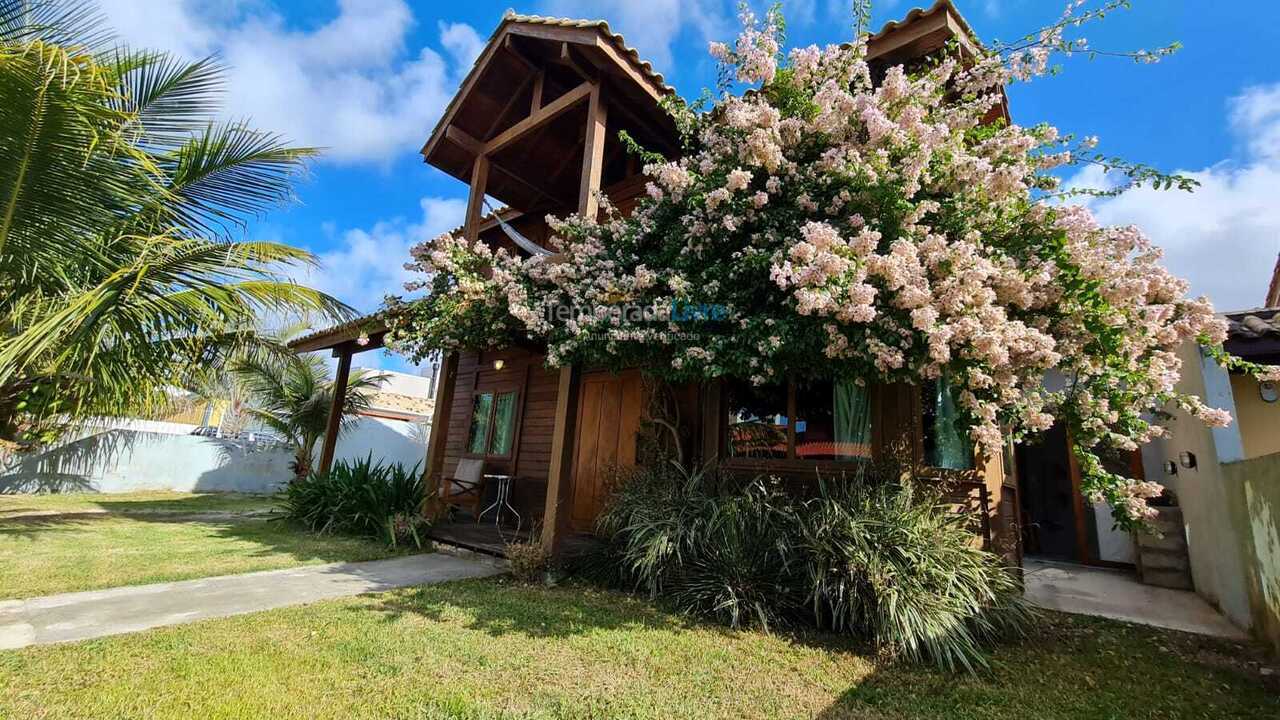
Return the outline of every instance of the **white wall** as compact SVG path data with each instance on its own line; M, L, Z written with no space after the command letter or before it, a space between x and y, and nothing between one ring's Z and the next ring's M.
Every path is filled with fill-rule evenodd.
M83 437L42 452L17 458L0 471L0 493L93 491L110 493L144 490L167 490L185 492L272 492L289 479L291 452L281 446L188 435L181 435L117 428Z
M385 463L399 463L407 469L419 462L420 469L424 465L427 448L428 424L374 417L360 417L352 428L339 437L334 461L342 459L351 460L364 457L371 453L375 460L381 459Z
M274 492L290 480L293 452L287 446L173 433L182 429L175 427L156 428L165 432L133 429L139 424L126 420L123 426L96 432L88 432L43 452L10 459L0 469L0 493L96 491L110 493L150 490L166 490L182 492ZM360 459L371 453L376 460L399 463L408 468L425 460L427 437L425 424L362 416L339 440L336 459Z
M1235 520L1232 515L1232 497L1237 491L1224 482L1222 463L1241 459L1243 454L1238 425L1234 423L1226 428L1210 428L1180 409L1175 409L1166 424L1170 437L1154 441L1143 457L1147 479L1166 485L1177 493L1183 516L1193 581L1196 592L1218 608L1235 624L1247 630L1252 625L1246 583L1246 559L1236 540ZM1212 359L1204 357L1194 343L1186 343L1177 351L1184 364L1177 391L1202 397L1208 405L1235 413L1229 377ZM1175 475L1167 475L1164 466L1169 460L1177 461L1183 452L1193 453L1197 460L1195 468L1178 467Z

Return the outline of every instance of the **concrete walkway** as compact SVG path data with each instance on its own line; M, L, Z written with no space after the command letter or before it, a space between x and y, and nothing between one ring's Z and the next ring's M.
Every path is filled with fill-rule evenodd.
M1235 640L1245 640L1247 635L1228 621L1211 606L1193 592L1143 585L1130 572L1039 560L1028 559L1024 561L1026 597L1036 606L1058 611L1095 616Z
M502 563L493 559L434 553L368 562L330 564L149 585L116 588L0 602L0 649L73 641L264 610L403 587L493 575L505 571Z

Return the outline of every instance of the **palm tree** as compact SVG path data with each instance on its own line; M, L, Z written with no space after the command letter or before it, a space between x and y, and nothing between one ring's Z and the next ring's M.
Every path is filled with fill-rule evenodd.
M237 361L231 368L232 375L244 390L250 401L244 411L287 440L293 447L295 458L292 464L295 480L308 476L313 464L313 454L328 425L335 384L328 379L327 367L321 358L311 355L290 354L283 356L260 355ZM354 424L356 414L369 408L370 396L386 378L385 374L356 370L350 375L343 403L343 415L340 432L347 430Z
M144 413L169 404L173 387L187 387L194 375L263 342L253 329L261 315L290 316L310 312L341 319L352 311L333 298L289 280L291 269L316 262L309 252L278 243L243 240L247 221L292 198L292 185L316 150L289 146L282 137L216 118L226 70L213 58L188 63L162 53L136 51L116 46L93 5L78 1L0 0L0 291L0 440L47 439L65 424L86 417Z

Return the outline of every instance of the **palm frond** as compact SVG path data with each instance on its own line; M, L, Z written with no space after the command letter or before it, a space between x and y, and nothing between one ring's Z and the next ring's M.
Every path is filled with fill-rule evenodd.
M189 62L167 53L119 48L114 51L113 61L117 79L116 109L136 117L143 135L141 141L146 145L168 148L179 145L204 129L215 119L219 103L225 92L225 66L214 57Z
M243 228L246 221L293 199L293 183L305 172L307 160L317 154L315 149L290 147L281 136L256 131L240 123L211 125L160 159L169 177L167 200L157 208L160 218L172 224L187 227L207 236L225 235L230 230Z
M214 57L188 63L162 53L115 48L90 2L43 0L0 0L0 181L0 428L0 437L13 438L21 425L32 427L84 413L123 414L159 406L177 386L226 383L229 363L256 356L280 361L283 348L255 331L263 315L285 320L315 313L338 319L354 316L353 310L332 297L290 280L291 268L316 263L309 252L277 243L233 242L232 233L267 210L292 199L292 188L314 150L290 147L278 136L257 131L242 123L214 123L226 69ZM310 424L327 406L313 401L323 390L323 374L319 380L295 377L290 381ZM72 373L85 379L69 388L63 379Z
M99 52L114 39L114 35L105 24L105 17L94 2L85 1L26 0L0 0L0 43L9 44L27 43L36 41L78 48L89 53Z

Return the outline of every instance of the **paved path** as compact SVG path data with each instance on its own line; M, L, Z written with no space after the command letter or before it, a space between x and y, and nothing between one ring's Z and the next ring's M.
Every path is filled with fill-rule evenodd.
M1143 585L1130 573L1123 571L1030 559L1024 561L1026 596L1034 605L1057 611L1097 616L1129 622L1237 640L1246 639L1247 635L1227 620L1204 600L1193 592Z
M0 649L80 640L257 611L403 587L493 575L505 571L501 564L493 559L434 553L368 562L330 564L66 594L20 600L0 601Z

